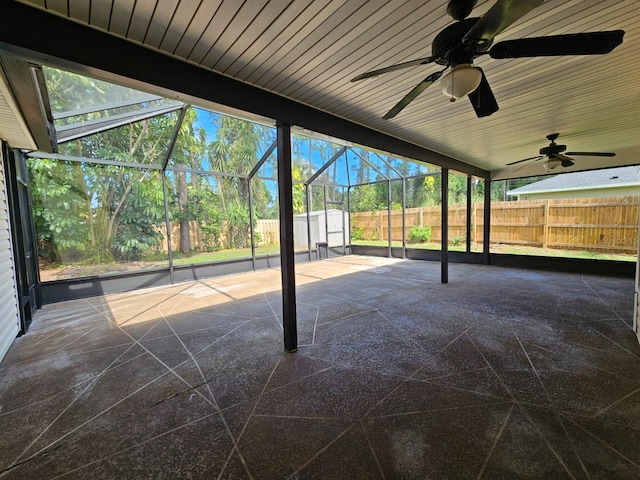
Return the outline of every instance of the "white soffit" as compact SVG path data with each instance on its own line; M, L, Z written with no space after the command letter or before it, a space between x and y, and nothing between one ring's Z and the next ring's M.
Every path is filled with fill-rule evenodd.
M4 74L0 69L0 137L8 143L11 147L32 150L38 149L36 144L17 104Z

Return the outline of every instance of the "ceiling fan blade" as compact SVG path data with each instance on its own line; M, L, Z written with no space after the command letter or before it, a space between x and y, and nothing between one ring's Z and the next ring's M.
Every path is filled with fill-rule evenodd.
M475 91L471 92L468 97L475 111L478 118L489 116L498 111L499 107L491 88L482 69L478 67L476 67L482 74L481 82Z
M426 64L431 63L435 60L435 57L427 57L418 59L397 64L364 73L357 76L350 80L354 82L361 80L374 77L382 74L406 68L414 66Z
M538 156L532 157L524 159L509 163L506 164L506 166L509 166L524 162L528 161L537 160L538 160L544 157L540 155Z
M625 32L621 30L592 32L562 35L546 36L503 41L498 43L492 47L489 53L492 58L498 59L548 56L605 54L610 52L622 43Z
M433 83L438 80L446 69L442 70L442 71L433 73L428 76L421 82L417 85L382 118L386 120L394 117Z
M489 42L498 34L532 10L542 4L544 0L498 0L478 21L469 31L462 40L464 44L481 44Z
M569 167L574 165L575 163L572 159L565 155L557 153L557 154L550 155L560 160L561 162L562 167Z
M531 161L527 163L521 163L523 164L513 170L512 173L514 173L539 160L546 157L542 156L538 156L540 157L533 157L530 159Z
M593 156L608 157L612 157L616 155L615 153L609 152L567 152L564 154L568 155L577 156Z

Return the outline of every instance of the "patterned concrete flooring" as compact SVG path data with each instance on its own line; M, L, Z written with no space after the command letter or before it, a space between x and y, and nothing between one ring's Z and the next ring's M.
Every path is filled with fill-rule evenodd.
M278 269L48 305L38 312L28 335L18 338L0 367L0 478L5 479L422 479L640 479L640 348L632 331L633 280L469 265L451 265L449 285L440 284L438 263L351 256L300 265L296 268L300 350L294 354L283 353Z

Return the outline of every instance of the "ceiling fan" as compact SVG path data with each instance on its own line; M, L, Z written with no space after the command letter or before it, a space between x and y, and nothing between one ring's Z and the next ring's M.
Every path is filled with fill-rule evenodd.
M575 164L574 160L568 156L592 156L611 157L615 156L615 153L607 152L565 152L566 148L566 145L559 145L554 142L559 137L559 133L553 133L546 136L550 143L547 147L540 148L539 156L532 157L505 164L508 166L530 161L532 163L546 157L548 159L544 162L544 166L549 170L556 168L559 166L565 167L569 167Z
M468 18L478 0L449 0L446 11L457 22L441 30L433 40L431 56L397 64L360 74L350 81L354 82L409 67L434 63L444 66L442 70L430 74L394 106L383 118L389 119L394 117L433 83L442 77L441 83L442 91L452 102L467 94L478 117L488 116L498 111L499 107L482 69L473 65L473 60L481 55L488 54L495 59L571 55L588 55L609 53L622 42L625 32L621 30L582 33L537 37L503 41L492 46L494 37L529 12L542 4L544 0L498 0L482 17Z

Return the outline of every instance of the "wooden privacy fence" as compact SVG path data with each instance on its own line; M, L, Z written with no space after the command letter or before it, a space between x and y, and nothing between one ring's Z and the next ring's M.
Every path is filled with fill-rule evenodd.
M492 202L491 207L491 243L508 244L548 248L636 254L638 242L638 207L640 197L636 196L620 197L534 200L503 202ZM365 239L388 240L388 211L380 211L351 213L352 228L358 228ZM406 209L405 237L408 241L410 228L414 226L432 226L431 242L441 242L441 211L439 206ZM449 242L462 241L466 235L466 205L453 205L448 208ZM471 215L471 242L477 244L483 241L484 211L482 203L473 203ZM391 210L391 235L393 241L402 241L402 210Z
M254 231L256 234L256 244L258 245L279 244L279 219L261 219L256 222L256 225Z
M256 222L254 230L256 237L256 246L275 244L279 242L279 219L261 219ZM189 223L189 245L192 250L196 250L207 251L211 246L207 244L207 238L203 233L199 223L196 220ZM180 226L179 222L171 222L172 251L178 251L180 248ZM164 235L160 248L164 253L168 251L166 235Z

